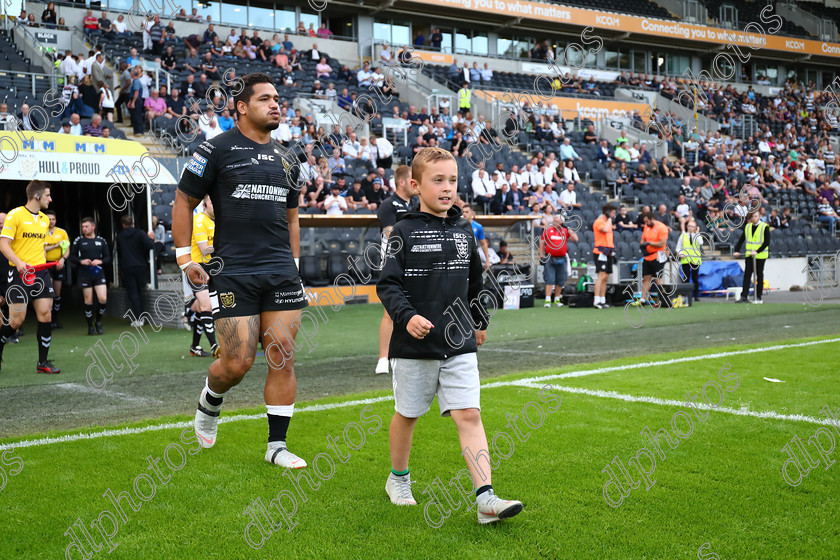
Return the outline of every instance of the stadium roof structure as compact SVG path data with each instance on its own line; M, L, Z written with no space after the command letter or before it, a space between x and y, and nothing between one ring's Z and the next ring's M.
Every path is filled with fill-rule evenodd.
M679 21L567 6L559 4L526 0L389 0L375 4L361 4L363 9L371 9L370 15L386 12L429 17L431 8L441 20L450 19L484 26L498 24L497 30L516 29L550 33L557 35L576 35L585 27L595 28L590 34L594 42L601 39L686 48L713 53L717 51L729 52L730 56L743 58L747 52L759 56L759 51L772 51L772 57L794 60L803 59L834 61L840 59L840 44L775 34L780 24L771 16L762 22L753 22L744 27L750 32L686 23ZM359 2L335 1L334 5L352 6L359 11Z

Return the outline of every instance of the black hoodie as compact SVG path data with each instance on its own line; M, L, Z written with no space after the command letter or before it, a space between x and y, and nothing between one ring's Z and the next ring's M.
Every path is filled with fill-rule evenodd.
M144 232L138 228L134 227L124 228L117 234L115 246L120 259L120 269L144 268L148 268L148 261L149 251L154 248L154 241Z
M478 298L482 288L483 269L470 223L464 218L459 207L453 205L445 219L423 212L407 212L399 216L388 240L388 252L377 287L377 294L395 325L389 347L389 358L432 359L444 359L455 355L476 352L475 329L486 330L490 319ZM409 320L418 313L435 325L423 340L414 339L406 330Z

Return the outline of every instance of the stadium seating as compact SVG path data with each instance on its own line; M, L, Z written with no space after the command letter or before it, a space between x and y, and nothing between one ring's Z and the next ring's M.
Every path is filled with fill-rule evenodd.
M707 9L710 22L718 22L720 18L720 8L725 5L733 6L737 9L738 18L737 25L738 29L742 29L749 23L753 22L763 25L760 17L761 11L768 3L754 0L741 0L737 1L731 0L699 0ZM806 29L787 19L783 19L783 24L781 28L776 34L795 37L814 38ZM808 1L800 4L807 5Z

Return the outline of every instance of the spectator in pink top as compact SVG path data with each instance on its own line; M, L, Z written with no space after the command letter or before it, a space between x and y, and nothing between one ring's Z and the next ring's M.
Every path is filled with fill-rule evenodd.
M316 66L316 78L325 77L329 78L332 71L331 66L327 63L326 58L322 57L319 62Z
M285 69L289 62L289 58L285 51L285 48L281 48L278 54L274 58L275 65L276 67Z
M146 110L146 118L150 121L156 117L163 116L166 112L167 107L164 99L160 97L158 89L151 89L151 96L145 100L144 107Z
M326 23L322 22L320 27L317 32L317 37L324 39L329 39L334 34L326 27Z

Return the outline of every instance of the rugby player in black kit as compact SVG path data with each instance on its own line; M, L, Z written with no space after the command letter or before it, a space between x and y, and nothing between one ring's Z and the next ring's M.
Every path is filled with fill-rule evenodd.
M172 215L177 261L195 287L209 283L210 296L221 355L210 366L205 386L201 393L195 419L195 431L203 447L212 447L216 443L218 421L224 393L240 382L253 363L260 335L271 343L266 346L268 372L264 391L269 427L267 461L288 468L304 468L307 462L286 449L286 434L294 408L296 381L293 365L294 347L301 311L307 304L297 265L299 253L298 184L299 167L294 156L269 136L281 120L279 96L268 75L248 74L234 86L238 122L234 128L200 145L192 156L179 183ZM191 261L190 250L192 211L207 193L211 197L215 212L214 256L220 258L223 266L211 276L200 266Z

